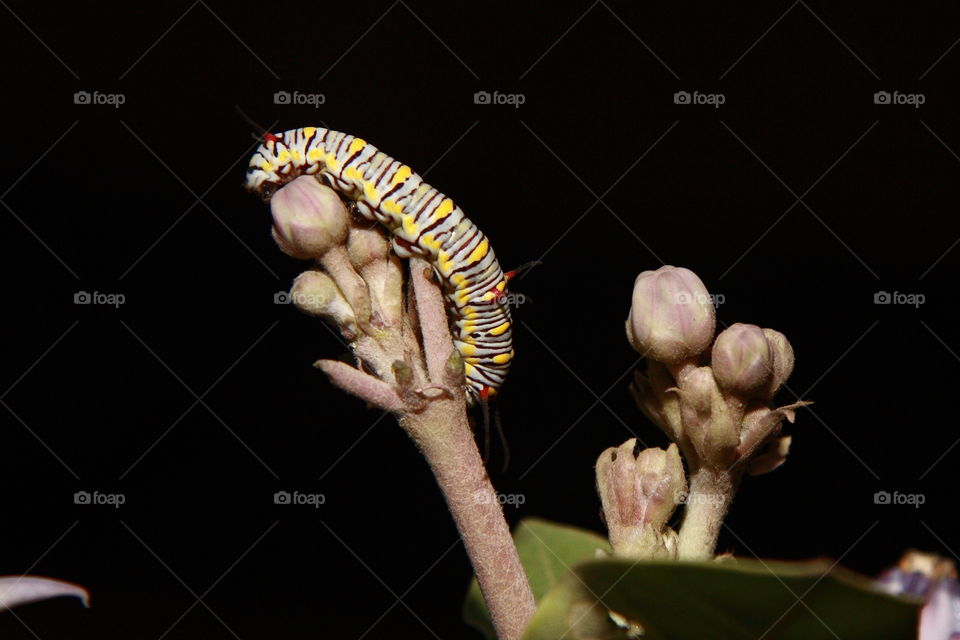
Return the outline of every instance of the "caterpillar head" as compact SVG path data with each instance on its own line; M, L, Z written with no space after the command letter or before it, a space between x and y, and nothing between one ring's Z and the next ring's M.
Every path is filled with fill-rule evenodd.
M264 202L268 202L277 189L290 180L288 173L292 160L288 149L281 137L270 133L265 133L263 142L251 158L248 167L245 188L250 192L260 197Z

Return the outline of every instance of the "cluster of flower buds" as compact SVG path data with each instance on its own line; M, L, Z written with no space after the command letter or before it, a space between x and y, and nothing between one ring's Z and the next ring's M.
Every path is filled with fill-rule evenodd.
M354 219L335 192L312 176L300 176L277 191L270 200L273 223L273 236L281 250L292 257L314 261L314 267L297 276L290 293L293 304L304 313L321 318L337 328L357 358L357 368L338 361L320 360L316 364L336 385L378 407L400 413L418 412L429 399L462 386L463 365L450 340L442 299L423 273L426 263L414 261L418 268L412 268L410 296L404 298L404 273L399 259L392 253L386 233L377 225Z
M693 472L702 466L724 472L737 465L753 475L769 471L784 463L791 438L779 435L783 419L793 422L794 411L805 402L775 408L770 402L793 371L794 353L786 337L777 331L739 323L727 328L714 338L715 318L713 299L700 279L689 269L665 266L657 270L643 272L636 279L626 333L632 346L649 361L645 375L637 371L631 390L641 410L679 446Z
M884 591L893 595L913 596L927 601L921 613L919 640L954 640L960 636L960 584L957 579L957 572L954 564L951 560L934 555L917 551L907 551L896 567L885 572L877 581L877 586Z
M672 558L676 556L678 541L676 532L666 525L681 498L686 495L686 480L680 455L676 445L672 444L665 450L658 448L647 448L635 454L637 443L634 437L618 447L611 447L602 453L596 464L598 492L600 496L610 540L614 553L620 556L636 558Z

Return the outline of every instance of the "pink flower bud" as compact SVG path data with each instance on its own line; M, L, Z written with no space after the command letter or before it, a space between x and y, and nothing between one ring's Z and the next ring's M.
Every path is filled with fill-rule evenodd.
M729 327L718 335L713 345L711 364L717 382L724 391L743 398L749 398L767 385L773 377L773 359L770 348L763 330L755 325L737 323Z
M313 176L302 176L287 184L275 193L270 201L274 223L273 235L281 250L292 257L302 259L319 258L333 247L346 243L351 218L339 197L333 190L317 181Z
M692 358L706 350L713 336L715 327L715 313L712 301L706 288L696 274L689 270L668 265L653 271L642 272L635 281L630 312L627 322L627 336L634 349L654 360L669 364L676 364Z
M784 334L769 328L764 328L763 331L768 343L772 359L772 375L762 393L763 397L771 399L783 385L792 373L794 366L794 350Z

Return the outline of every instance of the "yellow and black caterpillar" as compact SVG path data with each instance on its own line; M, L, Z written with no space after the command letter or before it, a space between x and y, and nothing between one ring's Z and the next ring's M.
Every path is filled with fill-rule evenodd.
M409 167L395 160L360 138L319 127L305 127L276 134L265 133L263 142L251 158L247 174L246 188L266 200L280 187L301 175L316 175L345 197L355 202L357 211L366 219L379 221L391 234L393 250L401 259L419 255L431 263L444 290L456 347L464 359L467 397L471 405L494 395L503 383L513 357L511 319L506 290L509 274L504 274L486 237L452 200L429 185Z

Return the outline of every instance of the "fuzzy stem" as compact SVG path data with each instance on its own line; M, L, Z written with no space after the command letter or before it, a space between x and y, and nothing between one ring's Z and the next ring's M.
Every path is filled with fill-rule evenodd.
M702 467L690 476L690 488L685 509L685 515L679 534L678 558L682 560L707 560L712 559L724 518L732 501L738 482L739 474Z
M462 398L431 401L423 412L406 414L400 418L403 425L414 439L425 456L439 484L461 536L500 640L517 640L537 607L500 505L481 458L468 422Z

